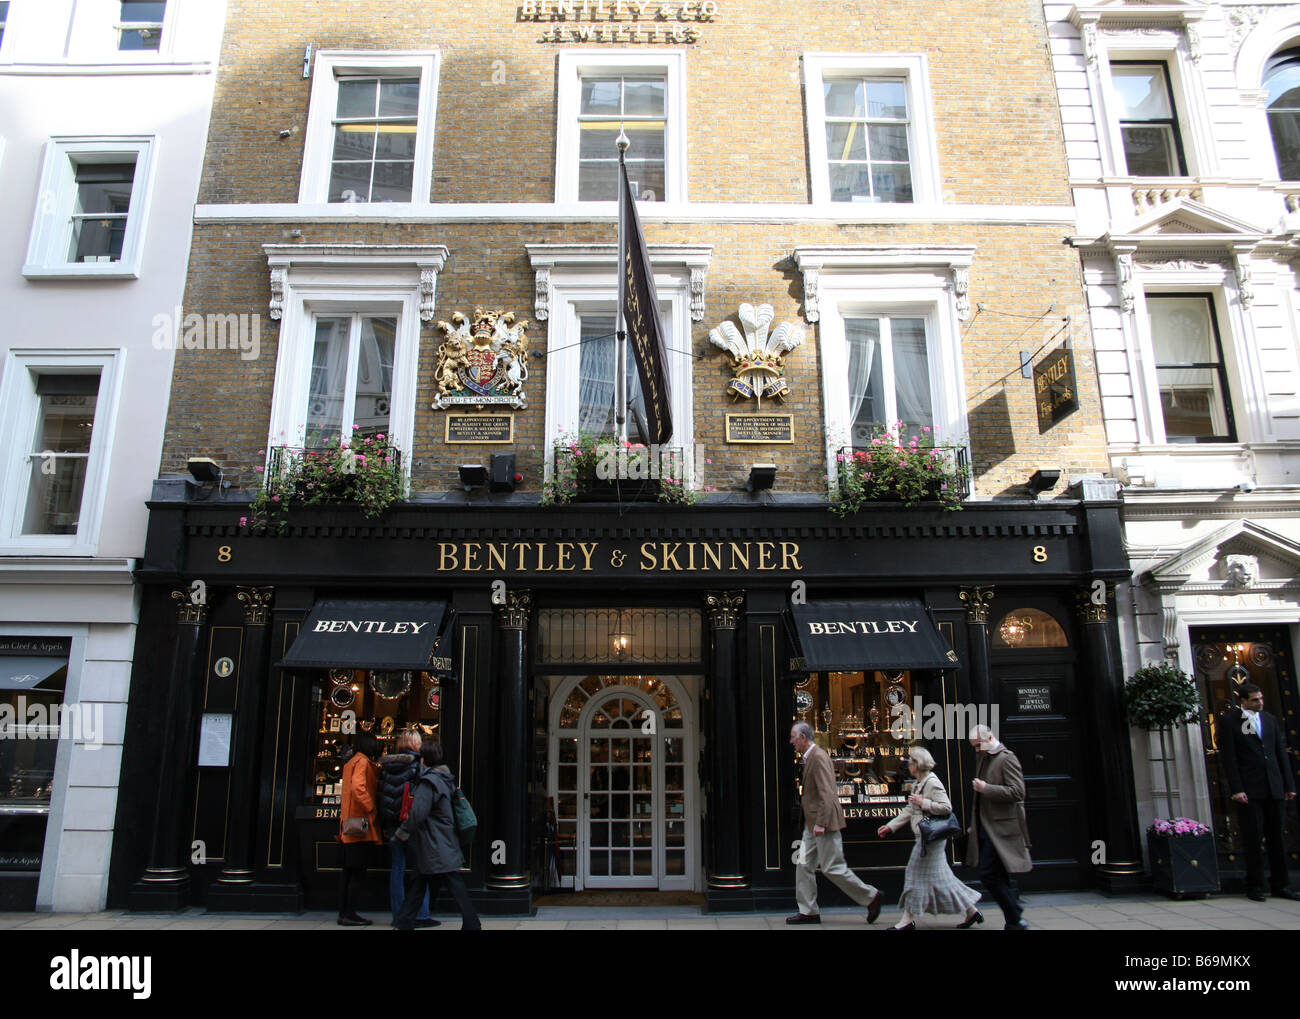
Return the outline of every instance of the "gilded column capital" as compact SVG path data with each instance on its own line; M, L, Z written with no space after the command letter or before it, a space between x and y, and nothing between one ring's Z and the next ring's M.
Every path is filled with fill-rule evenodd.
M243 609L244 618L246 625L265 625L269 623L271 606L274 592L272 587L241 587L236 587L236 596Z
M1108 604L1114 587L1098 580L1092 582L1089 586L1076 592L1076 611L1080 622L1087 624L1106 623L1109 617Z
M196 602L190 589L174 589L171 593L171 597L175 603L177 623L181 625L189 625L200 626L205 624L207 620L207 607L206 600Z
M967 622L971 624L987 625L990 604L994 596L994 588L990 587L980 587L964 588L960 590L959 596L966 605Z
M705 599L711 628L715 630L736 628L738 617L744 601L743 590L707 592Z
M506 603L497 608L499 626L504 629L517 629L522 630L527 628L531 609L532 595L530 590L509 590L506 596Z

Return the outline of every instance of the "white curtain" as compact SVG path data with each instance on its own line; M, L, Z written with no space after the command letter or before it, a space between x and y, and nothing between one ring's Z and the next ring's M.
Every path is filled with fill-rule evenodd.
M933 427L933 416L924 321L920 319L891 319L891 340L897 401L897 418L903 422L908 434L919 433L922 426Z
M1161 397L1170 409L1178 408L1181 417L1189 420L1208 412L1210 433L1215 436L1229 435L1226 410L1217 368L1164 367L1168 365L1219 365L1220 358L1211 323L1209 302L1203 297L1167 297L1148 294L1147 301Z
M859 445L866 434L865 428L876 421L863 422L859 428L859 416L869 393L873 367L879 342L879 319L850 319L845 321L845 327L848 352L848 365L849 421L852 432L850 445ZM875 408L877 418L884 408Z

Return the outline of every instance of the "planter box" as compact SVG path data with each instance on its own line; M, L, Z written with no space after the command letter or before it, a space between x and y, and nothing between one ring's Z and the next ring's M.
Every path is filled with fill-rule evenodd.
M1148 833L1147 838L1154 889L1169 896L1206 895L1219 890L1216 843L1213 834L1177 837L1165 837Z
M579 488L573 497L572 502L609 502L654 501L659 497L661 482L656 479L635 480L621 479L608 480L591 479L579 481Z

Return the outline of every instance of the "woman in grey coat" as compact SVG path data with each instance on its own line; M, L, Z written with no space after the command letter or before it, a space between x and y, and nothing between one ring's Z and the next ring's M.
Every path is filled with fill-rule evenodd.
M959 927L966 928L982 921L982 916L975 906L981 895L960 881L952 873L946 858L946 843L942 840L925 845L919 826L924 817L943 817L952 811L951 803L941 782L933 773L934 757L924 748L914 747L909 754L909 770L914 779L913 788L906 807L889 822L878 829L878 835L883 838L910 823L916 841L907 865L904 888L899 901L903 911L900 921L892 930L916 930L915 917L924 914L965 913L965 918Z
M400 930L413 930L416 913L427 889L429 903L433 904L444 879L448 885L462 916L462 930L481 930L481 923L459 872L465 863L455 828L452 799L456 786L451 772L444 764L440 744L426 741L421 748L421 758L424 768L415 789L410 813L393 837L402 843L414 837L412 858L417 872L408 888L394 927Z

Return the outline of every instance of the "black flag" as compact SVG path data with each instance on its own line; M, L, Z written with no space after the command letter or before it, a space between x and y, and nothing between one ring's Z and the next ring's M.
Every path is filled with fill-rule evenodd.
M666 346L652 270L625 165L620 158L619 221L619 304L631 351L636 363L645 410L647 441L665 445L672 436L671 407Z

